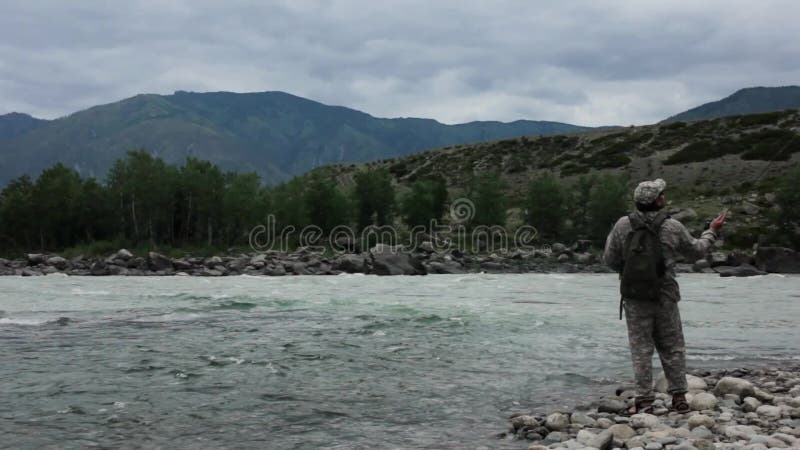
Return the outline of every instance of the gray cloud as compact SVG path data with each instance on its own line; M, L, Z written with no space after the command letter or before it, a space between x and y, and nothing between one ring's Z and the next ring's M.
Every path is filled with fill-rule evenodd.
M797 84L800 79L800 55L795 22L800 6L795 0L751 1L604 1L536 2L513 0L494 2L442 0L435 2L412 0L374 2L343 0L228 1L190 0L108 2L91 0L76 2L12 0L4 3L4 13L0 18L0 112L21 111L48 119L141 93L170 93L175 90L285 91L327 103L348 106L383 117L426 116L450 123L480 120L541 119L592 125L649 123L748 86Z

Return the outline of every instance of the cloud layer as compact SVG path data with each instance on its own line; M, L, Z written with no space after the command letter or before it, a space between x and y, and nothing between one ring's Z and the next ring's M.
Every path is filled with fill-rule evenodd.
M517 0L487 1L421 0L371 1L330 0L240 1L180 0L108 2L93 0L74 1L5 1L0 21L0 113L19 111L48 119L141 93L171 93L176 90L242 92L280 90L327 103L348 106L382 117L432 117L448 124L478 120L554 120L585 125L651 123L704 102L721 98L742 87L800 84L800 50L796 21L800 14L800 4L794 0L753 1L539 1Z

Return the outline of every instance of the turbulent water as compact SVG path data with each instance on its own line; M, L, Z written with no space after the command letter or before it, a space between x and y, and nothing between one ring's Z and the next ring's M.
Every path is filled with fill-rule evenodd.
M0 277L0 446L18 448L109 446L184 448L430 448L523 447L523 442L498 441L491 436L505 430L509 413L573 405L612 391L615 385L631 378L624 322L618 321L617 282L613 275L569 275L476 275L409 277L348 276L187 278L183 277ZM682 309L691 367L777 365L783 360L797 360L800 340L800 277L773 275L746 279L682 276Z

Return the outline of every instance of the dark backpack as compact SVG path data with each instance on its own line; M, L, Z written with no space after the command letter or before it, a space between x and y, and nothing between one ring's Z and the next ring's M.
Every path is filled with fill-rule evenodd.
M628 215L632 229L626 238L623 249L623 265L620 288L622 298L641 301L658 301L663 283L665 271L665 266L659 234L660 229L663 223L668 217L667 213L662 212L655 216L653 222L645 222L636 214Z

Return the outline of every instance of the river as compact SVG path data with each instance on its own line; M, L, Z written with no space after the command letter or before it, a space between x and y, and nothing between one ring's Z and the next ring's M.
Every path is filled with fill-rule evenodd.
M624 322L618 319L617 279L609 274L492 275L476 274L417 277L334 276L193 278L187 277L0 277L0 432L3 448L127 447L202 448L525 448L525 442L501 441L491 437L507 428L507 416L516 411L542 411L588 402L632 379ZM721 278L705 275L684 275L680 279L684 299L681 303L690 367L765 366L800 360L800 277L775 275L750 278Z

